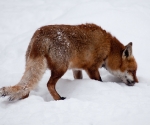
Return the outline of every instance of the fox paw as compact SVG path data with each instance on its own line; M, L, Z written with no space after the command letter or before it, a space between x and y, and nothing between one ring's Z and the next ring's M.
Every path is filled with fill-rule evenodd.
M65 97L60 97L60 100L65 100L67 98Z

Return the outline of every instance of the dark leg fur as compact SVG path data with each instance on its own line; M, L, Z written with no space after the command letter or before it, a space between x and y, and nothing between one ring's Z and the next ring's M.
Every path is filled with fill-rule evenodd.
M82 79L83 78L82 73L82 71L80 70L73 70L73 73L74 79Z
M99 73L98 69L87 69L86 71L90 78L95 80L102 81L102 80Z

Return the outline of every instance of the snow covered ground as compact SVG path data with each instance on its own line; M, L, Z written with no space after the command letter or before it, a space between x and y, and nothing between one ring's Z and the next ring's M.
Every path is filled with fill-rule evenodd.
M72 71L68 71L57 83L57 91L63 96L68 98L63 101L54 101L46 88L46 84L50 75L49 71L47 71L40 82L38 87L33 91L30 94L29 98L15 102L8 102L7 98L0 98L0 125L77 125L150 125L150 72L149 74L150 66L150 51L149 47L150 43L150 0L23 0L1 0L0 3L0 87L14 85L19 81L24 71L25 61L25 53L29 42L36 29L44 25L53 24L79 24L88 22L91 23L96 23L114 35L124 44L126 44L131 41L133 42L133 52L138 64L137 76L139 80L139 83L132 87L127 86L118 79L110 74L104 69L100 69L101 75L104 83L88 79L90 78L84 73L84 80L73 80Z

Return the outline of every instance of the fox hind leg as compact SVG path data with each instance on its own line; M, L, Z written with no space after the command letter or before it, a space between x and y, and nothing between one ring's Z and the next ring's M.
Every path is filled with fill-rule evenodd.
M65 98L66 97L61 97L57 92L55 87L58 80L63 76L67 69L60 70L59 68L59 71L55 70L56 71L52 70L51 72L51 76L47 84L48 89L50 93L54 99L55 100L64 100Z

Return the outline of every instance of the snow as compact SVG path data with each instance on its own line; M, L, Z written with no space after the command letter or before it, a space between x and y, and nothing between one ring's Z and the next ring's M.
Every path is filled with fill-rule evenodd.
M101 76L104 82L101 82L89 79L84 71L84 80L73 80L72 70L70 70L59 80L56 87L59 94L67 98L66 100L56 101L53 100L47 89L46 84L50 76L50 72L46 70L46 72L36 89L31 92L29 97L23 100L14 102L10 102L5 98L0 98L0 125L49 125L47 124L54 125L150 125L150 79L149 75L150 63L149 49L150 33L150 0L114 0L116 1L108 0L50 0L26 0L22 1L16 0L6 0L0 2L0 87L14 85L18 83L23 74L25 66L25 53L30 40L35 30L44 25L55 24L70 24L93 23L99 25L117 37L122 43L126 45L130 42L133 42L133 52L138 64L137 76L139 80L139 83L132 87L127 86L119 79L110 74L109 72L104 69L100 69Z

